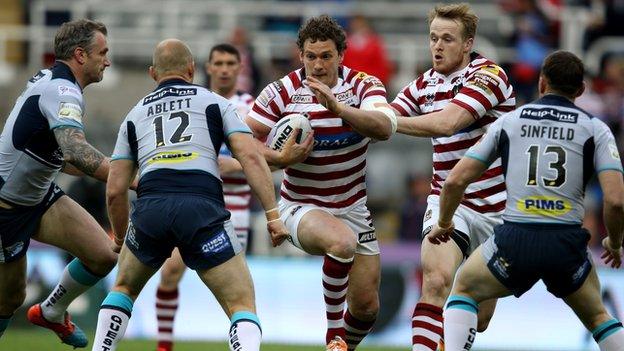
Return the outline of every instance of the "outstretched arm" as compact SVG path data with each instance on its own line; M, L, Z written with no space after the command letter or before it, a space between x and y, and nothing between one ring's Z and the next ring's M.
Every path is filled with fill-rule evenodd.
M59 127L54 130L55 138L63 153L64 161L70 164L83 173L101 181L106 182L108 175L110 164L110 159L104 156L100 151L96 149L86 141L84 133L81 129L73 127Z
M279 246L290 234L279 217L273 184L269 168L264 158L257 148L251 135L243 133L233 133L228 137L232 153L241 164L249 184L264 208L267 221L267 228L271 236L273 246Z
M598 177L603 193L603 216L608 236L604 239L602 244L606 251L602 256L606 264L610 264L614 268L620 268L622 260L622 244L624 237L624 190L623 177L621 172L613 170L606 170L599 173Z
M438 137L451 136L475 122L473 115L467 110L453 103L449 103L440 111L422 115L416 118L401 117L397 117L397 132L400 133L420 137Z
M335 96L329 87L313 77L307 77L308 86L314 93L321 104L348 123L353 129L362 135L379 140L385 140L389 139L396 129L396 125L393 125L396 118L389 104L380 102L371 107L371 109L360 109L349 106L343 103L338 102Z
M113 162L111 164L106 190L107 206L108 214L114 234L114 240L118 250L121 248L128 225L129 208L128 195L128 188L131 182L135 178L136 170L134 161L120 159Z
M483 172L487 169L488 165L475 159L467 157L463 157L452 170L444 183L440 196L440 210L438 222L427 236L428 240L433 244L437 244L448 241L454 227L452 219L455 212L461 201L465 191L469 184L473 182L480 177Z

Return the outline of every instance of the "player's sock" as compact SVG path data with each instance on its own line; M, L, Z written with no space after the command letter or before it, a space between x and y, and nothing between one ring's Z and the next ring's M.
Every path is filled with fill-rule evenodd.
M344 327L346 335L346 339L345 340L348 346L349 351L355 350L358 345L371 330L376 320L368 321L363 321L353 316L347 308L344 318Z
M435 351L443 334L443 311L441 307L425 303L418 303L415 307L412 318L412 351Z
M345 331L343 325L344 304L345 302L348 284L348 275L353 263L353 258L349 259L343 259L325 254L323 268L323 286L324 298L326 306L327 325L326 340L326 344L332 341L335 336L340 336L343 340L346 339Z
M73 300L99 281L102 277L90 272L84 264L76 257L66 266L59 282L47 298L40 304L42 313L45 319L51 322L63 323L64 319L64 313Z
M470 298L462 296L454 295L449 298L446 309L444 313L444 341L446 350L470 350L475 339L478 320L478 306L477 302Z
M112 291L107 296L102 303L98 316L97 326L92 351L112 351L116 350L117 345L125 333L131 314L133 307L133 300L127 295L120 292Z
M156 294L156 311L158 330L157 341L158 339L158 349L161 350L171 351L173 346L173 330L175 315L178 308L178 289L171 291L163 290L159 288Z
M612 319L602 324L592 331L592 334L595 340L598 344L601 351L609 351L624 350L624 330L621 322L616 319Z
M261 339L262 333L260 323L258 317L254 313L246 311L238 311L231 316L231 325L229 333L229 345L231 351L256 351L260 350Z
M11 316L0 316L0 336L1 338L3 334L6 329L7 329L10 322L12 318L12 314Z

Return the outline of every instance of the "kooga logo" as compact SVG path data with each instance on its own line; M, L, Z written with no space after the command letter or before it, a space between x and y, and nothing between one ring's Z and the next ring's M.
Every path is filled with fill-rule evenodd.
M273 147L274 150L280 150L285 142L288 138L294 129L291 125L286 125L284 129L277 137L277 139Z

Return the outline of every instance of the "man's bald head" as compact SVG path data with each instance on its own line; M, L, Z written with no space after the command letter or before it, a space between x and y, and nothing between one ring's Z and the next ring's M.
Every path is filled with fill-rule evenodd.
M177 75L185 77L189 75L189 68L194 66L193 56L188 46L183 42L177 39L165 39L157 45L153 55L153 70L157 78L160 78L168 76ZM189 78L192 78L192 72Z

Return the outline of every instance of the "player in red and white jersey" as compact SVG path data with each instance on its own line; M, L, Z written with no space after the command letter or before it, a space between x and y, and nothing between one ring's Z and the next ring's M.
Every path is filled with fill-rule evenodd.
M231 153L224 143L220 150L218 160L226 208L231 214L231 220L237 236L245 250L248 240L250 221L250 209L251 189L242 171L242 167L238 161L232 157ZM254 99L250 94L235 90L235 86L238 75L241 69L240 55L237 49L229 44L219 44L211 48L208 60L205 64L205 69L210 78L210 89L222 96L227 98L236 106L238 114L242 119L247 115L251 108ZM175 249L170 257L163 265L161 271L161 277L156 296L156 311L158 330L157 338L158 342L157 351L173 351L173 327L175 315L178 308L178 286L186 269L185 265L177 249Z
M262 140L280 119L290 114L297 113L308 115L314 132L300 144L294 143L294 134L279 153L263 146L268 164L285 168L279 210L282 219L292 233L291 243L310 254L324 256L323 281L328 327L326 336L327 350L353 350L368 333L375 321L379 305L378 291L380 271L379 250L370 214L366 206L366 191L365 178L367 149L371 139L387 140L396 129L396 117L387 103L385 88L376 77L341 66L346 44L345 33L335 20L325 15L309 19L299 30L297 42L304 67L267 86L256 100L246 122L258 139ZM345 298L348 302L348 311L344 312Z
M398 132L419 137L432 137L433 147L433 176L427 210L423 220L423 236L427 235L438 220L440 191L449 172L471 146L478 142L490 124L503 114L516 108L514 93L505 72L495 63L472 51L478 19L467 4L438 5L429 13L430 33L430 45L433 67L403 89L391 104L398 117ZM460 207L454 217L455 229L452 241L436 246L424 239L421 250L421 264L424 276L421 297L415 308L412 321L413 339L413 350L435 350L442 337L442 309L448 297L455 273L465 257L490 236L495 225L502 223L501 216L504 209L506 196L501 159L493 163L486 173L468 189ZM486 328L495 306L495 301L489 301L481 305L479 332Z

